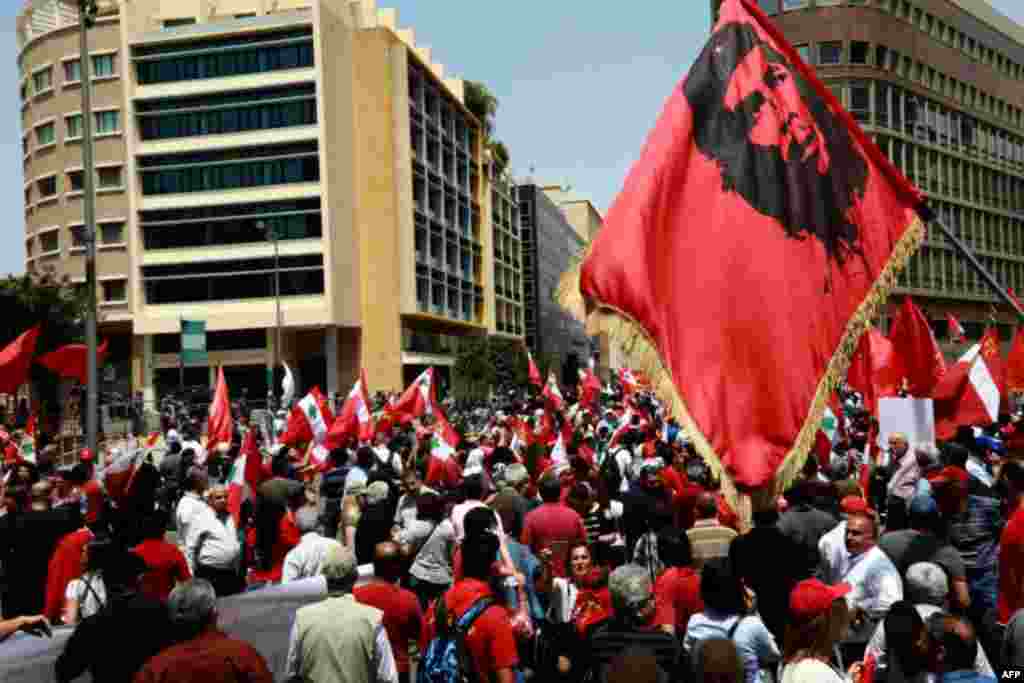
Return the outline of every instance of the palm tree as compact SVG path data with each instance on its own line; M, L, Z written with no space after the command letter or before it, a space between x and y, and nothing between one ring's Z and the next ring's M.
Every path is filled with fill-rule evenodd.
M498 107L498 100L488 88L481 82L466 80L464 87L464 102L466 107L481 123L485 138L490 138L494 128L494 120Z

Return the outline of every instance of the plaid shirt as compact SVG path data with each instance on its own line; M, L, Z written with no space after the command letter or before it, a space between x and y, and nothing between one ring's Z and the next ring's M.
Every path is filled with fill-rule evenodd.
M965 512L955 518L950 526L950 539L955 548L961 553L965 566L969 570L978 570L993 569L997 566L998 554L998 544L1001 530L1005 523L1000 507L1000 499L982 496L970 495Z

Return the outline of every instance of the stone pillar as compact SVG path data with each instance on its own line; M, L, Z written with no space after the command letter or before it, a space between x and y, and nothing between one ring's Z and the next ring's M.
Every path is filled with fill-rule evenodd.
M339 387L338 330L333 326L328 326L324 331L323 343L326 362L326 379L327 385L326 390L330 396L341 391Z

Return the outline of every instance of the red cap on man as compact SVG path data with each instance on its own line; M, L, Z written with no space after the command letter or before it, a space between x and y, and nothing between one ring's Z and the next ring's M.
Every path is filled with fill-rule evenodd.
M789 605L791 616L801 622L807 622L825 614L830 610L833 603L851 591L852 587L846 583L831 585L826 584L817 579L807 579L798 583L791 592Z
M840 508L842 512L848 515L856 514L867 515L872 515L874 512L865 499L859 496L845 496L840 503Z

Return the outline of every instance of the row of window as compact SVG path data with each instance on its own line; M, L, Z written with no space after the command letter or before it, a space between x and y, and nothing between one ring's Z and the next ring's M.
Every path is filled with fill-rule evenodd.
M25 202L26 207L31 207L35 204L56 200L63 191L73 194L84 192L83 170L77 169L66 171L62 179L61 175L54 174L38 178L33 182L26 185L24 190ZM95 185L97 191L120 191L124 189L123 167L117 165L96 168Z
M908 22L936 40L956 49L971 58L998 71L1003 77L1024 81L1024 66L1005 55L961 31L955 26L944 21L906 0L829 0L759 0L760 7L770 14L777 14L780 10L784 11L807 8L813 6L831 6L843 4L858 5L870 5L892 14L898 18ZM979 106L994 115L1013 120L1018 127L1024 124L1022 112L1017 108L982 93Z
M121 134L121 122L119 110L94 111L94 136L117 135ZM34 126L35 149L39 150L57 144L57 127L55 122L50 121ZM69 142L79 140L83 137L83 121L81 113L64 116L64 141ZM22 139L23 153L26 157L31 151L30 138L27 134Z
M890 71L953 100L967 107L985 112L1016 127L1024 127L1024 111L1002 100L989 96L974 86L942 73L922 62L911 58L884 45L874 45L860 41L852 41L846 45L840 41L827 41L812 45L804 44L795 46L804 61L811 65L830 66L845 64L871 66Z
M61 235L63 231L60 227L49 229L44 229L26 240L26 249L28 258L33 258L37 256L46 256L59 254L61 250ZM97 245L101 247L123 247L125 243L125 224L121 219L111 221L101 221L97 223ZM72 225L67 228L71 253L84 251L86 247L84 236L84 225ZM38 242L38 253L36 249L36 242Z
M225 77L310 67L314 66L314 47L311 37L288 38L269 41L254 40L250 39L247 44L205 50L198 46L167 55L135 57L137 78L140 85L165 83Z
M463 291L453 286L449 287L440 282L431 282L428 277L417 276L417 301L418 309L422 312L453 319L471 322L481 322L483 317L483 294L476 291Z
M322 217L319 197L301 200L169 209L140 212L139 221L146 249L186 248L259 242L268 238L268 229L281 240L313 238L322 236Z
M269 298L275 296L275 271L280 273L280 295L287 296L322 294L324 290L323 256L319 254L293 256L282 256L276 269L273 257L209 263L191 263L142 267L142 275L148 304L160 304Z
M302 97L288 99L276 102L237 106L232 108L221 108L211 111L199 111L139 116L139 128L142 141L265 130L294 126L312 125L317 123L317 108L315 99Z
M320 178L319 159L316 153L302 157L265 159L259 160L222 162L215 165L194 166L154 170L143 169L141 173L142 191L144 195L156 195L226 190L295 183L318 182Z
M24 81L20 87L21 100L24 105L32 97L38 97L52 92L54 88L54 67L50 65L34 71L31 78ZM93 80L101 80L117 77L117 54L112 54L90 55L91 69L90 74ZM81 62L79 58L70 58L62 61L63 71L63 83L64 87L81 84Z

